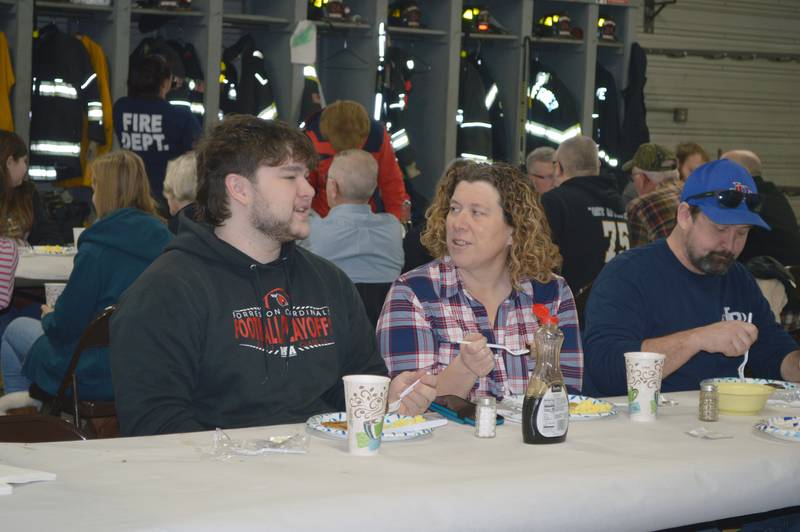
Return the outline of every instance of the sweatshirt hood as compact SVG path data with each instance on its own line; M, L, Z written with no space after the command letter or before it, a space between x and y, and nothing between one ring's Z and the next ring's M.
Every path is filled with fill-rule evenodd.
M164 231L166 225L155 217L138 209L132 208L123 208L114 211L98 220L81 234L78 244L94 243L115 249L150 262L160 255L172 237L169 233Z
M282 245L280 256L274 261L264 264L259 263L249 256L216 236L211 225L185 218L181 222L177 237L168 245L165 251L178 250L197 257L205 261L218 264L240 275L251 276L254 267L258 269L274 267L283 263L290 262L295 248L294 242L289 242Z

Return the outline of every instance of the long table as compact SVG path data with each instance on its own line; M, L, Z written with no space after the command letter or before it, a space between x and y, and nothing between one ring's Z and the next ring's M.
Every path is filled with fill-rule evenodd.
M3 530L42 530L58 528L89 530L404 530L652 530L800 505L800 444L769 439L753 431L753 424L764 415L800 415L800 409L766 409L760 417L722 417L718 424L697 421L697 392L669 394L679 405L661 408L656 423L631 423L624 409L615 418L571 423L566 443L554 445L524 445L519 424L500 425L495 439L476 439L471 428L451 423L423 439L383 444L377 457L348 456L345 442L313 436L308 454L239 457L224 461L211 458L212 432L151 437L40 444L0 444L0 463L56 473L56 481L15 486L13 494L0 498L0 525ZM234 439L262 438L306 431L302 424L226 431ZM684 432L703 425L734 436L730 439L706 440L692 438Z

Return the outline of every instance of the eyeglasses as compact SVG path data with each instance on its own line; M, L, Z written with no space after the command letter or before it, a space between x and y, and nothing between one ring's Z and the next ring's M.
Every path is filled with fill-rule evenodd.
M744 201L748 209L753 212L757 212L760 210L762 199L760 195L756 193L746 193L739 190L732 189L724 190L710 191L686 197L686 201L694 199L699 199L707 197L713 197L717 199L718 203L721 207L733 209L737 207Z

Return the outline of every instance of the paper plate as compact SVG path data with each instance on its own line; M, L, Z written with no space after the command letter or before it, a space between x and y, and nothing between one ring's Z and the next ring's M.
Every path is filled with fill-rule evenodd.
M610 410L603 412L583 414L570 413L570 421L577 421L592 420L609 417L617 415L617 411L613 404L605 400L581 395L570 394L568 397L569 403L579 403L583 401L590 401L592 405L597 405L610 406ZM498 405L498 413L502 415L509 421L521 424L524 396L518 395L504 397Z
M757 384L773 385L778 389L786 389L790 390L799 388L797 384L780 380L753 378L746 378L742 379L737 377L721 377L719 378L712 378L701 381L701 386L706 383L713 384L717 384L723 382L729 382ZM778 385L782 388L777 388Z
M309 430L316 434L339 439L346 439L348 431L323 425L324 422L346 422L346 412L336 412L332 413L321 414L313 416L307 420L306 425ZM390 433L386 433L382 435L382 442L402 441L418 438L431 434L434 429L413 430L413 426L408 426L412 430L404 431L394 431ZM389 414L384 417L384 428L387 428L393 423L399 420L408 418L408 416L402 416L398 414Z
M754 429L762 433L778 439L800 443L800 417L796 416L782 416L778 417L774 417L763 420L755 425Z

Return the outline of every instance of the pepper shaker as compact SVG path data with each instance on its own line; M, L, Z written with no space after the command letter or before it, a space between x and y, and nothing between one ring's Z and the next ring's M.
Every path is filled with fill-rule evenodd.
M718 393L717 386L713 384L703 384L701 386L699 398L699 419L702 421L718 421L719 415Z

